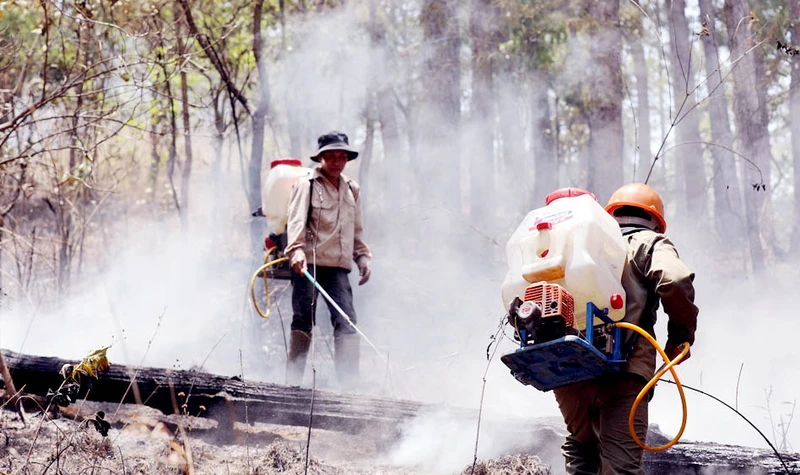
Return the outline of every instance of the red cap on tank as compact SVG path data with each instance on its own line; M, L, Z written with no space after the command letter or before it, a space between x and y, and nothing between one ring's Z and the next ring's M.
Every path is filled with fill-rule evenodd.
M588 194L596 201L598 200L595 195L589 191L577 188L568 187L555 190L546 196L545 200L545 204L548 205L552 202L558 199L568 197L575 197Z
M302 163L300 159L290 158L284 158L280 159L272 160L270 168L273 168L279 165L302 166Z
M622 308L623 306L623 299L621 295L619 294L615 294L611 296L610 300L610 304L612 308L613 309L618 310Z

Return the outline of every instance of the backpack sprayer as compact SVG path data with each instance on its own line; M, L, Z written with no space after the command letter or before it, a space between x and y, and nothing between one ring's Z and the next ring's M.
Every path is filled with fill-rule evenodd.
M292 188L298 179L309 177L310 170L302 166L300 159L286 158L272 161L269 173L264 183L262 200L264 205L252 213L253 217L266 217L268 235L266 239L264 248L266 252L263 265L256 270L251 279L250 288L252 300L257 313L263 318L268 318L270 313L270 295L268 283L268 279L290 280L293 272L288 258L283 254L287 243L286 229L288 218L288 204ZM259 277L263 278L266 301L266 308L263 312L257 301L255 290L255 282Z
M546 391L622 370L629 349L623 340L622 329L628 329L642 336L655 347L665 362L639 394L631 409L629 420L630 433L638 446L651 451L666 450L680 439L686 424L686 404L683 389L673 367L683 359L690 349L687 343L680 355L671 361L651 335L636 325L621 321L625 315L625 291L620 281L626 258L626 244L616 221L598 204L594 195L584 190L567 188L553 191L546 199L546 206L532 211L527 215L507 243L506 252L509 268L502 290L504 301L508 303L507 321L515 329L514 335L521 347L500 357L518 382ZM678 387L683 407L683 420L677 436L667 444L657 447L646 446L637 436L634 429L634 416L638 405L666 371L671 372Z

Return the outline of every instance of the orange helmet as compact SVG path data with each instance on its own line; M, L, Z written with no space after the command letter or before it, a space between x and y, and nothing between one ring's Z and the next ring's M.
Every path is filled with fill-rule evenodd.
M664 212L663 203L659 195L654 189L643 183L633 183L622 186L614 192L605 208L608 213L613 215L614 211L624 206L630 206L642 209L652 216L659 225L658 231L663 233L666 229L666 222L664 218Z

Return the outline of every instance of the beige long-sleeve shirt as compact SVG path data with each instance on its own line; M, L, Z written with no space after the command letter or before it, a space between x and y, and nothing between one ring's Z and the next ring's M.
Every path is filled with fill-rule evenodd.
M309 265L344 268L351 271L353 261L371 258L370 250L363 240L363 230L359 188L358 184L344 175L340 175L338 187L322 176L318 167L309 179L300 179L295 183L290 196L288 214L286 254L293 264L304 258Z
M698 309L694 303L695 294L693 283L694 275L681 260L673 243L664 235L648 230L640 230L629 234L625 232L628 245L627 259L622 276L622 283L626 293L626 316L623 320L637 325L655 337L654 327L656 320L656 315L660 302L669 318L668 325L668 339L673 339L677 343L685 342L693 343L697 323ZM656 366L656 350L643 338L639 337L628 356L625 370L642 376L648 380L653 376Z

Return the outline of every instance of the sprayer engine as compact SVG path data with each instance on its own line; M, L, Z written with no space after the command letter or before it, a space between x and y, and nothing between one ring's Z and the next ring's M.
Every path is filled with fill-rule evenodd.
M577 336L578 332L574 327L574 300L572 295L559 285L545 282L538 282L527 287L524 294L524 299L515 298L510 305L508 315L508 321L515 329L515 336L525 345L550 341L563 337L569 334Z

